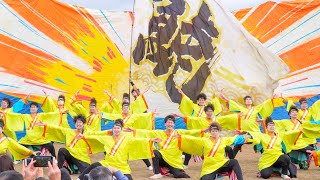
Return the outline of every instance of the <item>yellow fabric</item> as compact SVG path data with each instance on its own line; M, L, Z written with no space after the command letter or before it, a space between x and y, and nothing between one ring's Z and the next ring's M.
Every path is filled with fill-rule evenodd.
M154 113L152 112L150 113L131 114L130 113L129 118L124 117L122 114L106 113L102 113L102 119L113 120L121 119L125 121L124 124L124 128L129 127L137 129L145 129L150 130L154 129Z
M131 104L130 102L130 110L132 114L141 113L143 113L147 111L148 110L148 106L147 102L146 102L143 94L139 95Z
M193 102L190 98L185 95L183 95L181 101L179 108L182 114L186 116L191 116L202 117L206 117L206 115L203 108L205 107L201 107L197 104L193 103ZM210 103L214 106L214 110L213 115L217 116L218 115L222 112L222 107L218 98L216 96ZM202 113L200 114L200 110ZM202 111L201 110L202 108Z
M171 136L168 134L163 130L154 130L150 131L146 130L136 130L135 135L136 137L147 138L161 138L162 142L158 143L159 152L160 152L164 160L171 166L175 168L182 169L183 169L183 165L182 161L180 157L182 156L182 152L179 148L179 138L173 138L171 142L167 147L166 149L163 149L167 139ZM176 135L189 135L199 137L203 134L201 130L182 130L178 129L180 130L175 130Z
M293 146L300 133L299 129L294 131L277 133L277 138L272 148L268 149L268 146L272 139L272 137L268 134L264 134L257 132L250 132L251 137L252 136L254 145L259 144L261 143L264 151L262 154L261 158L259 160L259 165L258 163L259 169L260 171L273 165L282 154L282 141L284 144L286 149L286 153L292 152L291 151Z
M131 170L128 164L129 159L130 160L147 159L152 157L151 145L152 145L150 139L141 138L125 137L119 147L116 151L114 155L111 155L111 151L114 146L117 142L114 140L113 136L85 136L92 148L94 153L101 152L107 152L104 160L100 161L101 164L106 167L111 166L116 168L120 170L124 174L130 174Z
M14 140L10 138L5 138L4 140L0 142L0 154L6 154L7 149L13 157L14 159L15 160L19 160L24 159L31 155L32 155L33 152L29 149L21 145Z
M53 141L66 144L66 148L70 153L73 157L81 161L91 164L91 161L89 155L89 150L88 146L84 140L82 139L78 140L76 144L72 147L70 147L71 144L77 134L77 131L72 129L65 128L57 126L46 125L45 139L51 141ZM86 136L92 134L93 132L84 131L82 136Z
M108 101L106 102L101 106L100 111L103 112L108 113L112 113L113 109L113 108L109 102Z
M313 119L315 121L320 121L320 100L317 100L309 109L309 113L310 113L312 117L310 118Z
M304 121L310 121L312 117L311 113L312 109L312 106L308 108L308 114L305 116ZM289 112L291 106L296 106L292 100L288 100L287 102L287 106L286 110ZM298 112L298 118L300 121L303 116L305 112L306 111L304 111L301 109L299 109Z
M51 142L43 137L44 127L40 126L36 126L37 122L42 122L46 124L53 125L58 125L59 123L60 113L58 112L52 112L48 113L38 113L38 116L34 125L32 129L30 129L30 127L33 121L34 120L30 114L21 114L21 116L24 120L26 129L26 135L22 138L19 141L20 144L29 145L40 145L45 144Z
M279 132L288 132L292 131L295 127L296 126L292 121L287 119L288 120L275 120L274 122L276 126L276 130ZM296 142L297 143L293 146L293 150L298 150L307 147L307 146L315 143L316 141L316 139L314 138L309 138L304 135L306 133L302 133L304 134L300 136L299 137ZM302 124L299 123L299 120L297 123L301 124L300 125L298 129L302 131L304 129L303 126L304 123ZM314 133L307 133L312 135ZM316 130L315 132L317 132Z
M44 112L60 112L59 108L57 106L55 102L50 96L46 96L46 97L43 103L42 104L41 108L43 111ZM75 103L74 105L70 105L74 102L73 101L72 99L68 100L67 100L64 105L64 109L60 111L62 111L68 110L68 112L72 117L78 115L79 112L77 110L79 103ZM64 120L63 119L63 123L62 127L68 128L71 126L65 124L65 123L69 122ZM66 115L64 116L67 116L63 118L65 118L68 116Z
M181 149L182 151L190 154L199 155L204 155L204 160L200 177L211 173L215 171L224 165L228 160L225 156L225 147L233 144L236 137L225 137L221 138L221 142L214 156L212 158L210 155L211 151L215 145L215 143L210 139L212 138L198 138L190 136L186 136L182 135L181 138Z
M24 129L25 124L24 123L24 119L22 115L21 117L21 114L9 112L8 111L5 115L4 120L5 125L4 130L3 132L9 137L15 140L17 140L15 132L18 131L23 131Z
M187 126L187 129L203 129L208 128L213 121L215 119L208 119L204 117L198 117L189 116L185 117L185 122ZM217 116L215 120L217 122L225 129L233 130L237 129L238 118L238 114L232 114L228 115L222 116Z
M236 102L232 100L229 100L229 110L235 112L242 112L243 114L243 116L241 118L241 126L239 130L249 131L254 132L260 132L259 123L256 122L259 113L261 115L262 119L264 119L272 114L273 110L273 104L271 99L267 100L258 106L254 106L254 109L248 119L245 119L247 114L250 112L250 109L247 109L247 108L240 105ZM237 128L238 126L238 122L233 121L230 123L237 123Z
M122 112L122 102L121 102L116 98L112 98L111 105L113 108L113 109L112 113L117 114L121 114Z

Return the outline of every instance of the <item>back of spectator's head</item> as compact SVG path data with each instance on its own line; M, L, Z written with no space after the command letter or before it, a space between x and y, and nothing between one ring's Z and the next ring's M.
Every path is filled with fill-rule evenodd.
M91 170L89 174L88 175L88 180L113 180L113 177L111 171L107 168L103 166L98 166L100 167L97 167Z
M60 169L61 173L61 180L72 180L67 169L66 168L62 168Z
M6 155L0 155L0 172L2 172L10 170L14 170L14 166L13 163L12 158Z
M0 180L23 180L23 178L22 174L16 171L12 170L8 170L8 171L1 172L0 175Z

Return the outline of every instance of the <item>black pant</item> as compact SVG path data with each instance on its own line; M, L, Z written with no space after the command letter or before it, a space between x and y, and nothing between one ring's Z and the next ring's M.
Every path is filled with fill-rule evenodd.
M236 175L238 180L243 180L243 177L241 168L237 160L236 159L232 159L230 160L217 170L209 174L202 176L201 180L212 180L216 179L217 174L220 173L227 172L232 170L234 171Z
M282 174L286 175L288 174L288 170L290 163L290 159L288 155L284 154L282 155L281 155L275 163L271 166L267 168L261 170L261 177L265 179L268 179L271 175L273 172L273 167L277 167L275 168L281 167L282 169Z
M233 149L229 146L227 146L226 145L225 152L229 158L230 159L234 159L235 157ZM184 165L187 166L188 166L189 162L191 158L191 155L183 152L184 156L185 154Z
M78 178L81 180L86 180L85 177L85 175L90 173L91 170L97 167L102 166L102 164L98 162L96 162L92 164L84 170ZM129 174L124 174L128 179L129 180L133 180L132 176Z
M48 150L53 157L56 157L55 150L55 149L52 142L42 145L42 147Z
M143 159L143 161L147 167L151 166L151 164L149 160L150 159Z
M234 146L233 151L234 157L236 157L236 156L240 149L241 151L241 147L244 145L242 144L240 145L236 145Z
M154 169L154 173L156 174L160 174L160 166L163 166L169 168L171 174L172 173L174 177L175 178L190 178L183 170L176 168L173 167L168 164L163 158L161 154L158 150L153 150L155 156L152 159L152 161Z
M308 153L306 151L308 150L313 151L314 149L314 147L310 145L306 147L298 150L294 150L292 151L296 151L304 153Z
M59 168L63 168L63 164L65 160L66 160L69 165L71 164L75 164L78 168L80 172L82 172L90 165L87 163L77 159L71 155L69 151L65 148L60 148L58 152L58 166Z

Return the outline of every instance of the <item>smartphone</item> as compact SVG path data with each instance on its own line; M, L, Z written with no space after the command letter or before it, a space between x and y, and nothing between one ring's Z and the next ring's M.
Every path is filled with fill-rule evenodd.
M34 156L33 158L35 161L34 166L37 167L48 167L48 163L50 160L51 165L53 160L52 156Z
M32 159L33 158L26 158L24 161L24 166L28 166Z

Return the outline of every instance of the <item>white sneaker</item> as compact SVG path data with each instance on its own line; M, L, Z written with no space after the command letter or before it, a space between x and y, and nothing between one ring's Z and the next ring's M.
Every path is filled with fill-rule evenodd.
M155 174L152 176L148 178L152 179L159 179L163 177L161 174Z
M184 165L184 169L188 169L188 165Z
M185 155L183 153L182 158L183 159L185 159Z
M292 179L287 175L281 174L281 178L286 179Z
M154 169L152 168L154 167L150 166L146 168L151 171Z
M22 161L18 160L13 162L15 165L20 163Z

